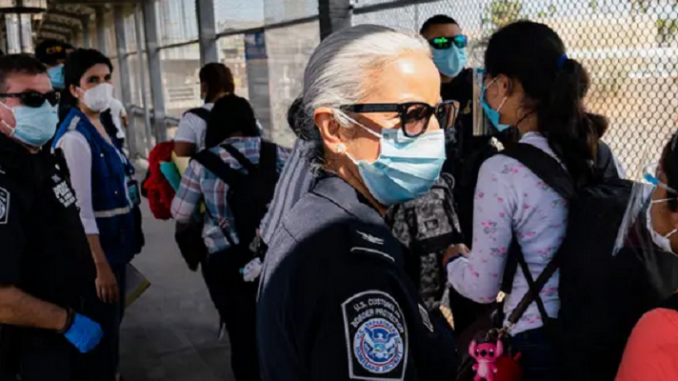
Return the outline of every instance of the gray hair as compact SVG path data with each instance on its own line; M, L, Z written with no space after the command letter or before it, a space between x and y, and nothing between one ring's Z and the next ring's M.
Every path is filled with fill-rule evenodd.
M371 73L378 72L404 54L411 52L419 53L431 57L431 51L427 42L418 35L394 30L386 27L374 25L360 25L339 31L321 42L312 55L305 70L303 96L303 120L297 121L302 131L301 138L320 143L321 138L313 120L314 111L321 107L328 107L336 110L335 116L342 126L349 127L351 119L339 111L339 106L358 103L369 95L371 88Z

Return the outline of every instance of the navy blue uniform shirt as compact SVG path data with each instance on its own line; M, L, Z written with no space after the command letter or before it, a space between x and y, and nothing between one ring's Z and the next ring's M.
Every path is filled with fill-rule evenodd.
M355 189L338 177L325 174L285 217L269 245L262 276L257 319L258 345L263 379L267 381L345 380L452 380L456 378L457 358L455 345L449 325L429 315L403 268L403 253L400 245L390 232L383 219Z

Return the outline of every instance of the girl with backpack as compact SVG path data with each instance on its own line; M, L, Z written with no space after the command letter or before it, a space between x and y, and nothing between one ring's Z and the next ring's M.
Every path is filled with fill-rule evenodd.
M502 28L491 37L485 55L485 76L482 104L488 118L499 131L514 127L521 133L520 143L534 147L558 161L579 187L590 181L592 176L591 164L596 156L597 143L606 126L605 118L594 118L586 112L583 101L590 80L581 63L567 57L563 40L547 25L522 20ZM464 245L452 246L444 258L449 282L461 295L480 303L496 302L512 247L521 251L533 280L545 270L564 240L568 221L568 203L560 194L517 160L503 155L497 155L487 160L480 170L474 203L473 249L470 253ZM536 303L531 303L515 325L508 325L511 344L516 352L520 352L525 381L557 380L556 356L544 323L549 318L556 318L559 310L558 284L559 277L557 271L546 283L539 294L544 307L541 312ZM504 312L508 317L529 290L528 281L519 268L504 300Z
M243 278L244 267L253 257L249 247L272 199L278 177L288 157L287 149L262 140L252 107L246 99L230 94L219 99L211 111L206 133L206 149L195 156L184 174L180 185L172 204L172 215L178 223L189 223L204 200L206 211L202 234L208 254L201 264L202 272L213 302L228 333L231 346L231 362L236 381L255 381L260 380L255 331L257 282L246 282Z
M678 294L672 294L661 306L646 313L636 325L628 341L617 376L616 381L669 380L678 379L678 303ZM659 253L671 258L670 253L678 257L678 190L678 148L676 144L678 137L677 132L664 149L656 170L645 170L644 177L656 185L653 191L646 212L640 216L651 238L652 246L666 253ZM657 250L648 248L652 253Z

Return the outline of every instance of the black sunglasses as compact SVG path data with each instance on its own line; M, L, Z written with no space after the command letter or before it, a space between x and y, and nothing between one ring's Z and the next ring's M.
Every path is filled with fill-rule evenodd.
M447 37L443 36L435 38L428 40L429 44L435 49L442 50L448 49L453 45L460 49L466 48L468 44L468 37L465 35L458 35L453 37Z
M451 127L457 115L458 107L458 103L451 100L440 103L434 107L426 103L420 102L416 102L397 104L358 104L341 106L339 110L356 113L376 113L397 112L401 119L401 128L405 136L410 137L417 137L426 132L431 117L435 115L441 128L444 129Z
M45 101L49 102L52 106L56 106L59 102L61 98L61 94L55 91L51 91L47 93L32 92L18 93L1 93L0 98L18 98L21 104L28 107L37 108L41 107L45 102Z

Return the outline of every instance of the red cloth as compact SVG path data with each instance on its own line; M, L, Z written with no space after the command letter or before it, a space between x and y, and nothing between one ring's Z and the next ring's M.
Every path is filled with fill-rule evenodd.
M172 201L175 195L175 191L159 169L162 162L171 162L171 155L174 149L174 142L163 142L156 145L151 151L149 157L149 174L143 185L144 190L146 191L150 209L156 219L165 220L172 218L171 209Z
M517 354L514 358L508 357L508 355L498 358L496 363L497 367L497 372L494 379L496 381L514 381L521 380L523 375L522 367L520 364L520 354Z

